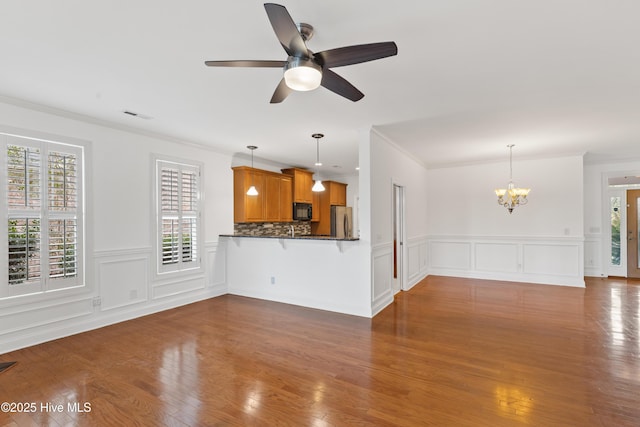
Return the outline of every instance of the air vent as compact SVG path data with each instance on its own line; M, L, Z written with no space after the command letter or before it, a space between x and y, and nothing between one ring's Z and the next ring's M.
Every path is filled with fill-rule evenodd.
M147 120L152 119L152 118L153 117L142 114L127 110L124 110L123 113L131 116Z

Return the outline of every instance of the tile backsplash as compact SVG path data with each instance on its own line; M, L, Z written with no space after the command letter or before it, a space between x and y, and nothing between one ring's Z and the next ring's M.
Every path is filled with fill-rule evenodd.
M291 232L291 225L293 225L296 236L307 235L311 234L310 221L294 221L292 222L260 223L238 223L234 224L234 234L239 235L262 236L289 236Z

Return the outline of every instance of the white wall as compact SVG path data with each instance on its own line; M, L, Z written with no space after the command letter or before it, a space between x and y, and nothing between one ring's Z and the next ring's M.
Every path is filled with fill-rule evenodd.
M370 161L371 221L372 263L373 274L372 281L372 304L377 311L393 300L392 282L393 268L393 184L405 187L405 219L406 241L404 257L407 283L406 289L410 288L427 275L427 248L426 244L427 230L427 170L420 164L379 133L372 129L370 136ZM361 168L364 163L361 158Z
M512 214L497 204L494 188L507 186L509 176L509 161L492 164L473 165L429 170L428 212L429 246L429 273L434 274L577 286L584 286L583 273L583 161L580 155L567 157L513 161L514 183L519 186L532 188L527 205L516 208Z
M233 210L231 156L195 147L83 120L75 116L6 100L0 103L0 126L22 129L50 135L87 141L89 146L86 173L89 185L86 189L87 197L86 287L72 292L39 295L0 301L0 353L214 296L226 293L224 253L217 251L218 234L233 233ZM152 153L203 163L204 215L203 221L204 237L202 272L188 276L156 277L153 250ZM101 305L93 307L95 297L100 297ZM6 254L0 254L0 259L6 259Z

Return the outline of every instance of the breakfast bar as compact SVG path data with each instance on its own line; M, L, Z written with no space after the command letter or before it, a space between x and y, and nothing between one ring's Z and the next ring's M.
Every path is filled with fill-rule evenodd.
M220 235L220 243L225 247L227 271L228 292L232 294L298 305L366 317L371 317L371 305L370 272L364 259L369 256L368 252L357 238L338 239L327 236L268 236Z

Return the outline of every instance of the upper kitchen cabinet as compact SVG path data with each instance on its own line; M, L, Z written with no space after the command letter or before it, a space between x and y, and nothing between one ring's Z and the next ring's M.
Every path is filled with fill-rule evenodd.
M331 206L346 206L346 190L347 184L333 181L322 181L325 188L324 191L316 193L318 196L318 208L314 207L313 216L317 215L319 219L315 222L312 222L311 227L312 234L319 235L330 235L331 231Z
M234 172L234 223L257 222L288 222L292 220L292 182L291 177L272 172L242 166L232 168ZM251 185L255 186L258 192L258 196L249 196L245 194Z
M280 221L280 211L281 207L280 202L280 177L276 175L265 174L264 209L264 220L268 222L275 222Z
M293 177L293 202L298 203L313 203L312 191L313 181L313 172L307 170L296 168L282 169L283 174L289 175Z
M320 192L313 192L312 199L313 200L312 205L312 215L311 222L318 222L320 219Z
M265 194L264 179L264 175L261 171L247 167L234 167L234 223L249 222L258 222L264 220L264 198ZM252 184L258 192L258 196L247 196L247 191Z
M279 177L280 181L280 221L285 222L289 222L293 221L293 186L291 177L283 175Z
M326 189L328 189L329 199L330 200L329 204L333 206L346 206L346 192L347 184L332 181L328 181L324 184Z

